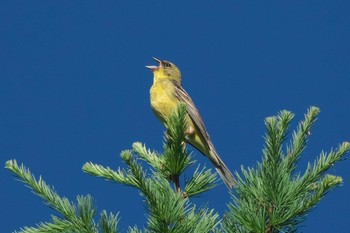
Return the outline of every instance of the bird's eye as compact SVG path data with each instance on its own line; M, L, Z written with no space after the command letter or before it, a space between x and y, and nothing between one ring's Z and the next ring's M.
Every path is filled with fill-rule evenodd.
M164 67L169 68L171 67L171 64L167 62L164 62Z

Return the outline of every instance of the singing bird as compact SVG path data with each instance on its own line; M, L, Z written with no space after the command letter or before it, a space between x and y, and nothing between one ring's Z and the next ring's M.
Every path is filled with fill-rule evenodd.
M185 103L188 116L188 127L186 141L198 150L210 160L215 167L218 173L228 188L231 189L235 185L236 181L233 175L221 159L216 151L198 111L191 98L181 85L181 79L182 79L180 70L171 62L154 58L159 63L158 66L145 66L152 71L154 75L153 85L150 90L150 101L152 110L159 120L164 124L169 116L174 112L180 102Z

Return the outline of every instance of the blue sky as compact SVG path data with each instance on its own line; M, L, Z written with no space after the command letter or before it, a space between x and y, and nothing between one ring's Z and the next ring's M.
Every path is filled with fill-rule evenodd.
M299 168L304 169L307 161L313 161L322 150L329 151L341 142L350 140L350 78L350 5L348 1L273 1L256 3L252 1L191 2L185 1L126 1L0 1L0 156L2 165L9 159L15 159L29 167L34 174L40 175L63 196L73 199L79 194L92 194L98 209L121 213L120 229L135 225L142 227L145 222L144 207L137 190L83 174L81 168L84 163L90 161L115 168L121 165L120 151L131 148L132 142L141 141L152 149L161 150L164 129L150 111L149 90L152 83L152 74L143 66L155 64L152 56L172 61L182 70L183 84L198 107L218 152L231 170L239 170L241 165L252 166L261 158L263 144L264 118L286 108L296 114L292 127L301 119L309 106L319 106L321 111ZM0 172L2 207L0 211L1 232L7 232L48 220L53 211L47 207L22 184L14 180L10 172L3 168ZM348 232L350 184L349 162L345 161L334 166L329 172L344 177L344 185L330 193L308 216L302 232ZM225 186L221 185L200 199L195 200L198 204L207 202L222 215L230 199ZM196 151L196 160L202 163L208 162Z

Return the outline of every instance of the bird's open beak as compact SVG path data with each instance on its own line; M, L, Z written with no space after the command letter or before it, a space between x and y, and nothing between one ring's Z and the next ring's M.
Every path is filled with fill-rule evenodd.
M145 67L153 71L159 69L159 68L161 65L162 61L160 59L153 57L153 59L159 63L159 66L147 66Z
M160 64L161 62L162 64L162 60L159 59L155 57L152 58Z

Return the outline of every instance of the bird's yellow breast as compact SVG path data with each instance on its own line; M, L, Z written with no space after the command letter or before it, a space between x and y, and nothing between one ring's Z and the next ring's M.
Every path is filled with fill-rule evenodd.
M173 112L176 108L179 102L175 95L175 87L171 81L163 79L164 80L159 80L155 81L150 90L150 97L151 107L155 115L164 123L165 123L167 117L169 117Z

